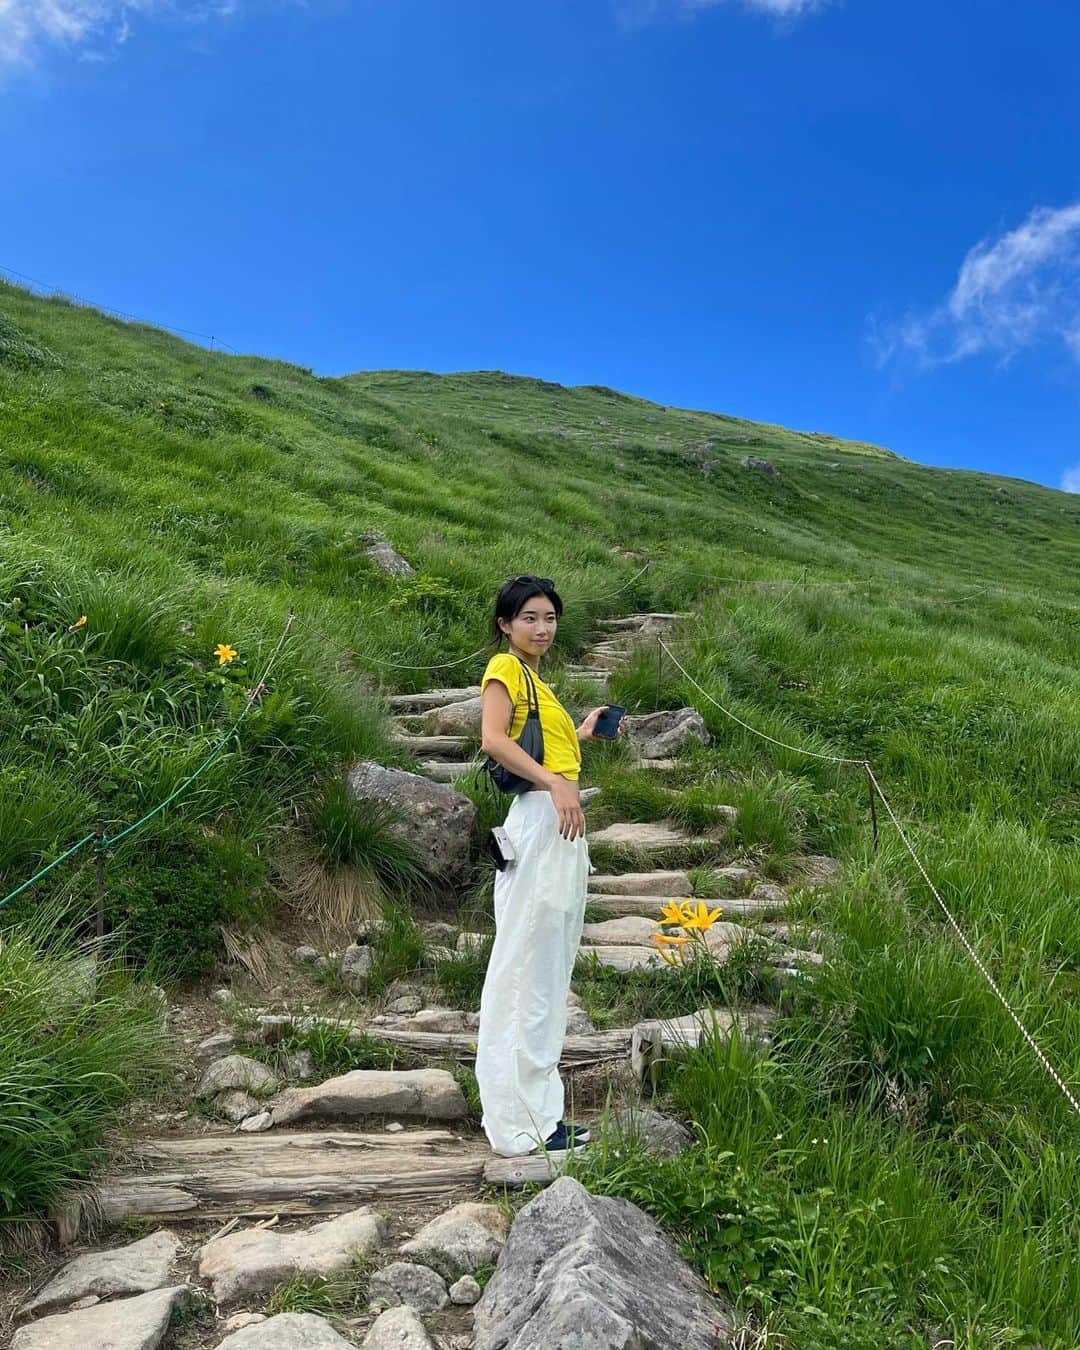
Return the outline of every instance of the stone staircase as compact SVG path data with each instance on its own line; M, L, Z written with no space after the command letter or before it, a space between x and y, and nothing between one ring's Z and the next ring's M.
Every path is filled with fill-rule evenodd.
M469 1117L461 1086L445 1067L407 1070L353 1070L320 1083L280 1088L233 1129L203 1121L198 1131L133 1140L120 1163L55 1217L63 1240L76 1242L89 1215L111 1224L149 1223L184 1228L184 1239L165 1228L127 1247L86 1252L61 1274L62 1291L25 1308L12 1350L86 1350L95 1345L172 1350L169 1327L186 1316L190 1324L176 1347L277 1350L361 1345L367 1350L469 1350L472 1304L481 1294L474 1274L498 1257L507 1223L497 1205L476 1203L486 1188L511 1189L555 1179L566 1155L497 1159ZM651 939L664 901L695 896L688 863L708 860L723 919L709 933L717 952L785 917L788 897L731 852L725 837L732 811L720 808L714 829L694 835L667 822L613 824L589 836L592 848L648 868L592 874L580 957L617 971L668 970ZM604 1068L622 1078L622 1091L647 1080L662 1056L714 1032L767 1039L773 1009L702 1009L683 1017L596 1032L580 1008L574 1008L561 1062L571 1072ZM478 685L390 697L396 742L418 757L423 775L446 783L470 769L480 727ZM404 1306L330 1322L310 1314L264 1317L267 1292L291 1279L346 1270L359 1250L373 1264L389 1261L370 1285ZM345 1036L400 1049L432 1065L470 1063L476 1052L475 1014L418 1010L355 1023L331 1022ZM601 700L607 676L641 643L667 629L677 614L637 614L600 622L607 636L560 673L596 682ZM305 1011L255 1014L244 1040L265 1046L328 1021ZM204 1041L221 1081L242 1092L255 1060L227 1053L232 1038L220 1032ZM832 860L807 860L810 881L828 880ZM192 1314L206 1285L219 1312ZM462 932L457 950L488 941L490 935ZM799 968L799 955L777 943L788 969ZM157 1238L154 1261L133 1250ZM104 1262L106 1274L87 1274L94 1261ZM431 1236L442 1223L454 1239ZM646 767L667 768L669 762L641 761Z

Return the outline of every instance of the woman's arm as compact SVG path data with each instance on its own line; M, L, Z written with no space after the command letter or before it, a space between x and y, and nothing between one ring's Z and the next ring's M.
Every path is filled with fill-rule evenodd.
M511 725L513 706L509 691L499 680L491 679L483 692L482 703L481 748L484 753L537 786L550 792L559 818L559 832L564 838L573 839L585 833L585 823L576 783L546 769L529 755L508 735L507 728Z

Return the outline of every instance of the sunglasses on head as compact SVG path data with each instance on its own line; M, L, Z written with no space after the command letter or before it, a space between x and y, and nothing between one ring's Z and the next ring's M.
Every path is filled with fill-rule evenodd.
M511 579L512 583L518 583L535 584L545 591L550 591L554 590L554 583L552 579L533 576L531 575L522 575Z

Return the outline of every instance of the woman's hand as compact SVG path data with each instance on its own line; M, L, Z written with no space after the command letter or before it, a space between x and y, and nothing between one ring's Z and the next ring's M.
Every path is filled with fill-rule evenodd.
M595 724L602 713L606 711L608 704L591 710L577 729L578 740L583 742L593 739ZM623 722L620 720L615 739L621 737L623 730ZM605 737L601 739L611 739Z
M553 804L557 813L559 833L564 839L573 840L585 834L585 821L580 802L578 783L555 774L549 789Z

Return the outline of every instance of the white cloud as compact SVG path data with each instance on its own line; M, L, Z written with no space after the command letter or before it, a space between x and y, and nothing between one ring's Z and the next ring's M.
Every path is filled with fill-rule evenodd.
M239 0L0 0L0 67L32 64L44 50L52 46L64 47L87 59L99 58L103 48L114 48L129 40L132 19L140 15L167 14L177 18L198 21L229 16L239 8Z
M634 25L638 25L670 19L689 18L701 12L734 2L744 8L780 19L792 19L821 8L830 0L615 0L617 12L621 21Z
M1080 462L1065 469L1062 475L1061 484L1062 490L1069 493L1080 493Z
M880 327L871 336L880 364L905 358L927 367L954 362L985 352L1006 360L1022 351L1048 342L1062 344L1080 364L1080 201L1061 208L1037 207L1019 227L994 239L982 241L971 249L961 265L954 287L944 301L927 313L911 315L901 322Z

